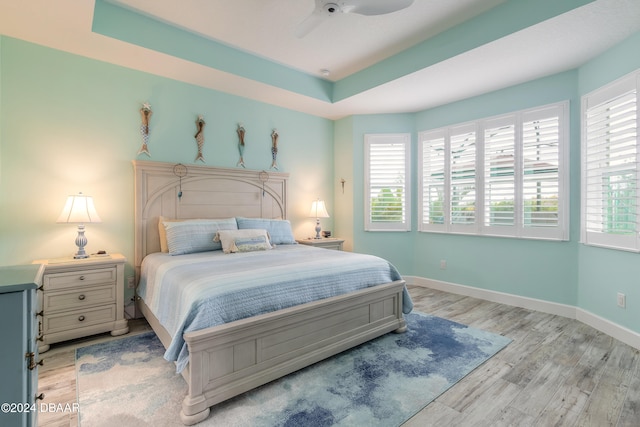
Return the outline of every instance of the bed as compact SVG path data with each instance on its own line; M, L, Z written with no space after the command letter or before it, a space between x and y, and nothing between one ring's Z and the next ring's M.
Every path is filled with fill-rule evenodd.
M345 269L355 260L343 261L341 257L364 257L355 261L369 272L366 262L378 263L372 257L298 245L276 245L268 251L241 250L239 254L226 254L222 251L187 253L175 256L162 252L158 223L164 219L178 220L243 218L250 224L252 219L262 218L268 225L286 223L288 173L189 165L186 169L171 163L144 161L134 161L135 181L135 251L134 262L138 279L145 270L140 290L139 308L166 348L165 358L176 361L177 369L189 384L180 415L185 426L195 424L207 418L211 406L386 333L407 331L402 311L410 311L411 305L403 280L392 267L388 276L371 276L367 281L378 280L382 283L361 283ZM178 312L184 294L171 294L170 288L152 287L148 283L162 283L168 276L178 283L197 270L207 275L206 268L212 268L226 278L228 286L246 287L244 295L261 295L256 300L266 300L267 293L254 287L253 278L238 278L230 275L244 269L255 275L261 263L265 269L258 274L272 286L278 285L286 296L309 286L312 291L300 291L304 295L315 292L315 275L309 278L306 271L328 271L327 265L333 265L338 276L348 277L348 290L336 294L315 296L301 302L276 304L264 313L260 308L248 317L234 313L217 316L218 310L210 307L236 307L228 299L212 303L208 310L216 320L206 325L189 316L189 323L176 319L176 314L159 311L158 305L170 306ZM284 269L285 264L301 266L305 276ZM174 291L188 294L195 288L211 293L208 287L195 285L187 290ZM234 265L245 260L251 268ZM222 237L236 232L219 232ZM199 284L205 279L200 277L193 281ZM313 266L304 260L314 260Z

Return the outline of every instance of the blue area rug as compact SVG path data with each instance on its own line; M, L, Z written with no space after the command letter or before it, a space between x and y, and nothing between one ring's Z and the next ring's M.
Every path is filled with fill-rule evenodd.
M391 333L234 398L213 407L210 416L198 426L399 426L473 370L511 342L508 338L436 317L415 312L405 316L410 330L404 334ZM180 426L179 410L187 388L182 376L175 374L175 365L163 359L164 348L153 332L77 349L76 365L81 427L110 426Z

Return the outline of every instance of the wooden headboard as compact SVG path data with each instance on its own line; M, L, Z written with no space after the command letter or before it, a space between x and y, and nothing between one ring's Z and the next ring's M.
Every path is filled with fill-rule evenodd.
M138 274L142 260L147 254L161 251L158 232L158 220L159 216L181 219L204 218L227 218L239 216L269 218L287 218L287 187L288 173L204 166L200 165L186 165L186 175L180 178L179 169L175 170L176 163L172 163L134 160L135 190L135 267Z

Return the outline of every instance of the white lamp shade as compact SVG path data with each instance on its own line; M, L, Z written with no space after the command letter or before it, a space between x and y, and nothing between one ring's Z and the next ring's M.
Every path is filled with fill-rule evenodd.
M312 206L310 212L309 217L316 218L326 218L330 217L326 209L324 201L318 199L312 203Z
M93 200L91 196L86 196L81 193L77 195L69 195L64 208L57 221L57 223L99 223L101 220L96 212Z

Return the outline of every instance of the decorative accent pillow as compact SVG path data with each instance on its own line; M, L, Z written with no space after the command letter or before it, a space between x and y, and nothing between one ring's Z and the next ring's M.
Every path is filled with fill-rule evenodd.
M269 242L270 240L269 233L263 229L244 229L240 230L219 230L216 235L216 239L221 242L224 254L239 252L247 252L272 249L272 247Z
M165 229L167 248L168 252L172 255L176 255L207 251L219 250L222 249L222 245L214 240L216 233L220 230L237 230L237 225L234 218L227 219L204 219L182 220L165 220L161 223Z
M238 229L266 229L271 238L270 244L274 245L283 244L296 244L296 242L291 229L291 225L288 220L276 219L252 218L237 217L236 220L238 225Z

